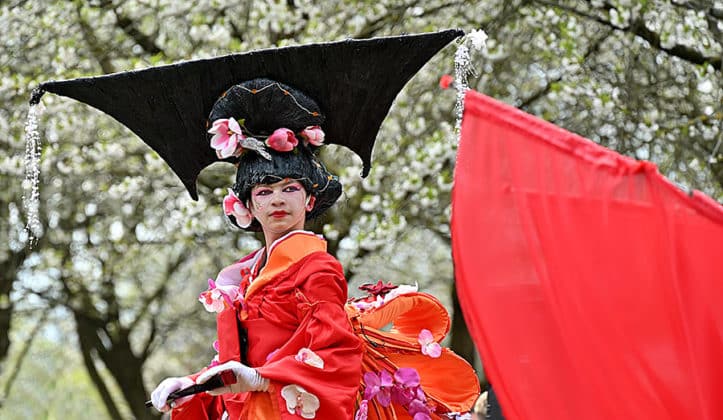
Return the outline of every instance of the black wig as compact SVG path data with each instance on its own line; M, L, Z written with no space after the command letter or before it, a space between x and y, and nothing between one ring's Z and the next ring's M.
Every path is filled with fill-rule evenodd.
M244 135L263 141L278 128L287 128L297 133L310 126L321 126L324 121L324 116L315 101L296 89L270 79L255 79L232 86L215 103L209 116L209 123L218 119L234 117L241 125ZM237 160L236 182L232 188L241 201L247 205L252 187L259 184L271 184L286 178L298 180L306 189L307 193L316 197L314 207L306 216L307 220L318 216L335 203L343 190L336 177L330 174L316 156L316 148L301 141L291 152L281 152L268 148L266 150L272 159L267 159L254 150L246 150ZM247 229L256 231L260 229L259 223L255 220ZM229 216L233 224L237 226L233 216Z

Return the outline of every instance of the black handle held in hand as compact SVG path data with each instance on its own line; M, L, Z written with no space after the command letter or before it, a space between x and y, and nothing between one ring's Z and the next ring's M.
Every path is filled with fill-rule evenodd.
M201 384L195 384L183 389L178 390L170 393L166 401L169 404L177 399L187 396L215 389L236 383L236 377L232 370L226 370L211 377L205 382ZM149 408L153 406L152 401L145 401L145 406Z

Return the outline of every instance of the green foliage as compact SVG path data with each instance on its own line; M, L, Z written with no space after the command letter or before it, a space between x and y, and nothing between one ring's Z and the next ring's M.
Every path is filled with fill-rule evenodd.
M214 277L218 269L259 244L254 238L228 231L220 211L220 200L232 179L234 169L215 164L200 176L200 202L192 202L180 183L160 159L125 128L98 112L64 98L46 94L41 126L43 140L41 206L45 234L32 252L24 246L21 182L24 122L30 90L42 81L100 74L272 46L435 30L449 27L484 28L490 36L486 50L474 56L477 73L470 86L631 156L653 160L669 178L723 200L722 97L720 20L697 2L637 1L401 1L397 0L316 2L309 0L260 2L221 0L180 1L76 1L23 1L0 5L0 27L4 29L0 54L0 133L0 187L0 260L1 282L11 282L10 305L2 304L0 310L15 311L11 351L0 359L16 360L22 344L19 333L38 312L56 309L48 324L64 326L64 334L78 334L77 314L92 318L100 335L91 355L116 409L125 417L148 418L134 406L134 397L121 392L103 345L120 351L125 336L131 344L124 357L142 362L145 394L164 376L188 373L205 365L212 356L213 319L193 302L208 277ZM369 178L360 179L361 162L347 151L329 148L324 156L345 187L343 199L315 229L324 232L356 285L380 277L402 283L419 282L422 288L443 294L449 290L452 274L449 253L449 205L456 150L454 127L454 92L437 89L439 76L453 71L452 47L440 52L403 91L381 129ZM43 329L0 413L2 418L109 417L98 383L91 383L76 340L63 340L61 352L51 333Z

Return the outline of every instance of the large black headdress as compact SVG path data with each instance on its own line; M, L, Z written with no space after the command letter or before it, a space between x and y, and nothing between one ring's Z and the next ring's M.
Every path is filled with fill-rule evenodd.
M110 115L128 127L161 156L179 177L193 198L197 199L196 179L201 170L219 159L209 145L206 133L209 113L220 96L234 85L258 78L268 78L295 88L313 98L326 119L321 125L326 135L326 142L344 145L358 154L364 163L363 177L369 172L373 146L379 128L397 94L411 77L440 49L463 33L457 29L434 33L356 40L270 49L95 77L42 83L31 99L31 103L37 103L45 91L67 96L84 102Z

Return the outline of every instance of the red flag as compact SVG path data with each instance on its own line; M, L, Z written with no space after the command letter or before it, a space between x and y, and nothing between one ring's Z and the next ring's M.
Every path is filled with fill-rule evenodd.
M588 140L471 90L466 97L453 194L452 237L457 285L464 315L508 420L525 419L587 420L624 418L643 419L723 419L723 261L723 207L701 193L686 194L659 174L655 165L621 156Z

